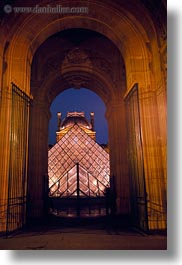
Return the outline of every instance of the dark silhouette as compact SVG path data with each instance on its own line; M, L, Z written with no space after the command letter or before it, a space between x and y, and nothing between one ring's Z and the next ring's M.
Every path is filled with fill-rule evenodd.
M109 215L110 211L110 188L107 184L107 188L106 186L104 193L106 200L106 214Z
M114 193L108 185L107 186L105 189L104 193L106 200L106 214L109 215L114 215L116 212L116 200L115 191Z

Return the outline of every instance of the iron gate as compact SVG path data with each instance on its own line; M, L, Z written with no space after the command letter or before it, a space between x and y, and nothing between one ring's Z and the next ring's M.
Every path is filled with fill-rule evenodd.
M27 185L27 169L28 137L29 115L29 108L31 100L29 96L28 96L14 84L12 82L12 95L11 118L10 145L9 169L8 190L7 212L6 235L8 235L14 231L21 228L25 224L26 218L26 207Z
M106 214L106 205L104 193L106 186L97 179L87 172L83 167L76 163L74 167L64 174L50 189L49 200L51 213L62 216L97 216ZM100 185L104 190L98 190Z
M148 231L148 223L147 202L147 198L145 180L144 169L143 152L141 134L140 111L139 106L138 89L138 85L135 85L129 94L126 99L127 112L128 136L128 149L129 169L130 183L131 203L131 207L132 219L137 226L144 231Z

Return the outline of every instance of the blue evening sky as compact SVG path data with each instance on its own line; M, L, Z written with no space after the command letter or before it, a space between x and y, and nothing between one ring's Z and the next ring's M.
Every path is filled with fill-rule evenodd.
M96 137L96 141L101 144L104 143L108 143L108 131L107 122L105 116L105 112L106 110L105 105L101 98L95 93L89 90L84 88L79 89L73 89L73 88L64 91L56 97L51 106L51 112L52 116L49 123L49 144L55 144L56 140L57 122L57 112L62 112L62 118L64 118L67 112L76 111L80 112L84 111L87 118L90 120L90 112L95 112L95 123Z

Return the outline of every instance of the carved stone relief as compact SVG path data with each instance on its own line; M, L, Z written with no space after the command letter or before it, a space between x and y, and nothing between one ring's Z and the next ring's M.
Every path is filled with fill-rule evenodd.
M67 54L66 59L67 59L69 63L74 64L80 64L87 63L89 60L88 54L87 54L82 50L80 48L76 47Z
M98 53L94 52L90 49L82 49L78 47L74 47L74 48L68 51L68 50L62 52L61 56L49 58L46 63L43 70L42 75L43 79L45 79L48 75L53 73L56 72L60 72L60 76L61 75L65 74L68 70L69 68L80 67L87 69L93 70L93 68L97 71L103 73L103 75L111 81L116 85L117 84L119 79L119 75L118 71L112 71L113 67L113 66L112 62L107 59L102 55ZM83 87L83 77L82 79L80 75L76 77L75 76L69 82L77 88Z

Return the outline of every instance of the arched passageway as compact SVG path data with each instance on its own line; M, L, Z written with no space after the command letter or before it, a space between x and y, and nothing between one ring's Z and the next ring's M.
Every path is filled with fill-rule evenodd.
M47 148L49 112L49 107L54 98L62 91L70 87L86 87L97 93L106 104L109 133L111 175L116 176L117 202L117 208L118 214L128 214L131 210L129 180L129 161L134 165L133 170L139 172L136 165L143 169L148 205L145 204L147 211L149 229L166 229L166 75L166 46L165 35L166 31L165 16L165 7L160 0L160 10L155 0L152 8L141 1L131 1L120 5L115 1L104 3L100 1L91 2L78 0L77 4L84 5L89 8L89 13L81 16L73 14L71 16L46 14L20 14L15 24L13 16L7 21L7 13L4 18L4 22L7 26L1 34L1 45L2 74L1 83L1 134L0 165L2 170L1 181L2 190L0 196L2 202L1 227L2 232L7 229L7 199L11 192L18 198L19 190L9 186L9 177L15 178L18 171L21 178L25 163L23 159L28 152L27 148L19 153L19 163L16 169L11 163L10 153L14 142L10 141L9 137L12 125L11 110L13 112L11 82L16 83L21 90L28 95L33 97L28 138L29 145L28 172L28 188L30 195L31 207L29 215L33 217L43 215L43 197L40 188L43 192L43 178L47 169ZM82 40L76 44L66 36L59 36L64 29L85 29L91 31L88 35L88 40ZM15 229L22 224L22 214L19 214L13 225ZM128 143L130 143L130 151L139 148L143 152L134 152L135 158L132 152L128 152ZM56 37L54 49L50 42ZM72 1L63 1L67 5L72 6ZM137 94L132 90L137 83ZM136 161L143 161L143 165L131 161ZM13 124L18 133L18 124ZM137 157L142 153L142 160ZM137 115L134 109L139 110ZM36 188L39 187L39 195ZM8 28L12 29L7 32Z
M32 107L30 129L31 127L30 138L32 140L30 147L29 163L31 172L29 191L29 195L33 198L31 204L36 206L32 207L33 215L40 215L40 210L43 205L43 199L40 191L40 187L44 177L47 172L47 161L46 157L47 153L47 149L48 135L43 133L48 128L49 116L49 107L53 100L58 94L71 86L76 88L87 87L98 94L105 103L107 110L107 115L109 131L109 137L111 164L111 174L116 176L120 174L119 169L127 176L127 172L126 147L127 147L125 117L125 109L122 97L126 89L125 78L125 68L123 60L117 48L109 40L99 33L88 30L78 29L62 32L50 38L38 49L33 61L32 67L31 90L34 97L34 102ZM118 180L123 185L116 185L118 188L117 194L118 214L129 214L129 181L128 177L122 178ZM117 140L117 145L122 146L122 149L118 148L121 155L116 154L116 142ZM122 129L119 131L115 128L119 122L123 124ZM76 46L73 40L73 35L77 36L77 41L80 44ZM41 82L41 88L33 87L37 82ZM115 72L110 72L111 66L115 67ZM122 164L122 168L116 167L116 163ZM35 140L40 138L41 133L41 142L35 142ZM111 53L110 57L108 54L109 50ZM119 70L119 69L122 69L122 75ZM122 200L119 195L119 194L122 194ZM45 187L42 184L42 189Z

